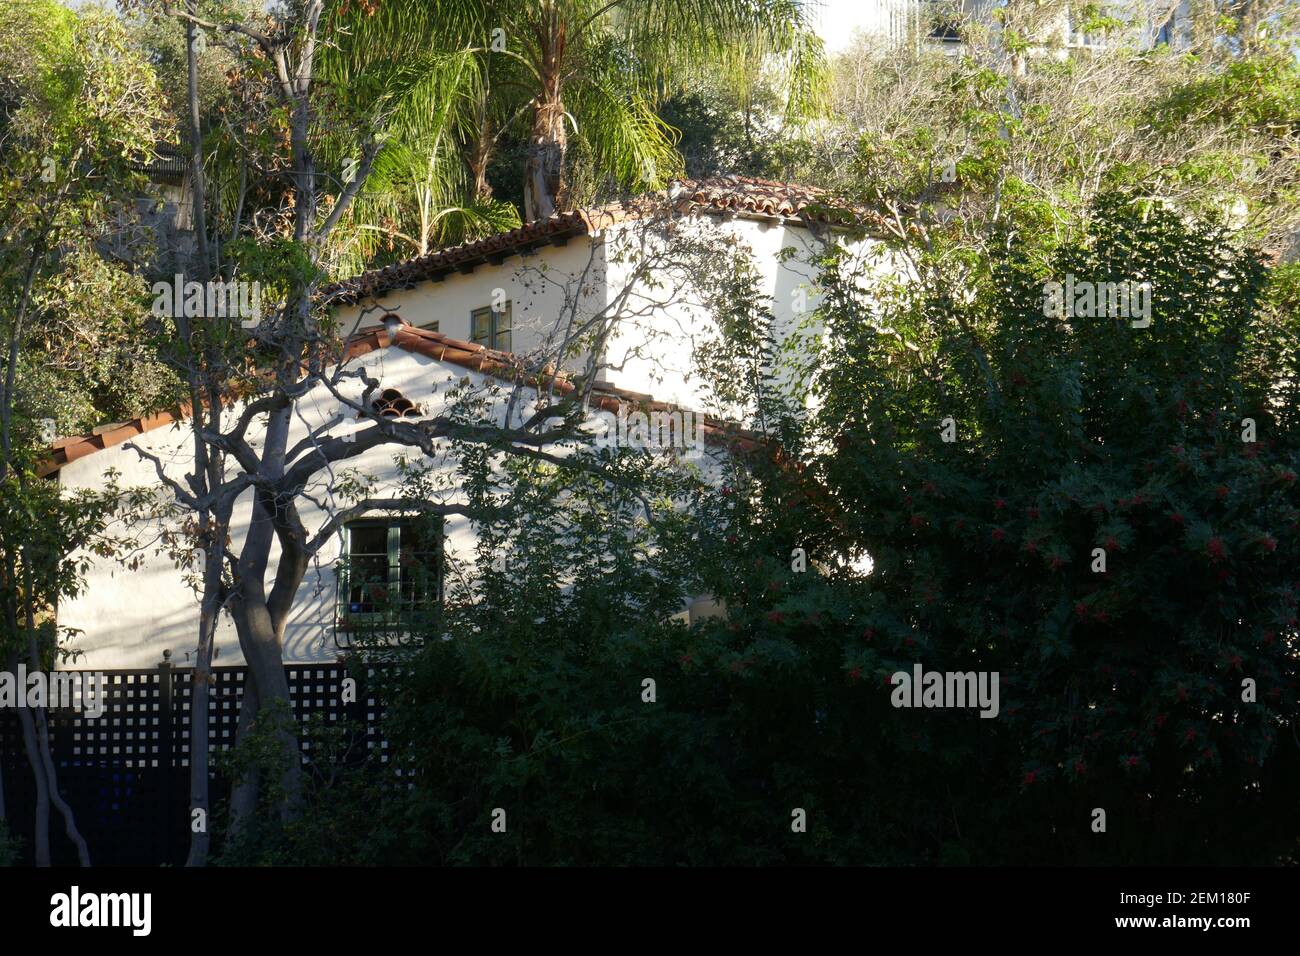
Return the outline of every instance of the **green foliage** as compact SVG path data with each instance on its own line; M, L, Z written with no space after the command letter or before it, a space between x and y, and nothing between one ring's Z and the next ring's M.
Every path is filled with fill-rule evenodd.
M938 790L910 794L919 812L938 822L940 840L973 862L1270 862L1294 859L1297 835L1288 801L1300 769L1288 739L1296 717L1297 491L1300 439L1295 411L1296 319L1264 298L1295 294L1293 278L1281 292L1252 252L1234 247L1221 231L1121 197L1102 197L1082 243L1062 247L1045 270L1011 240L970 303L913 286L892 302L852 295L850 275L831 271L825 319L829 340L817 380L818 406L797 467L764 475L740 549L775 556L798 544L831 568L865 551L874 566L858 584L843 572L779 585L772 612L794 621L850 597L836 624L845 638L843 667L871 694L893 670L987 670L1002 677L1001 717L932 729L942 718L907 710L893 714L881 731L916 743L902 776L924 761L949 767ZM1044 281L1070 274L1091 281L1150 281L1154 286L1150 328L1111 318L1055 318L1044 315ZM755 599L756 585L734 573L740 589L725 592L732 607ZM1110 836L1091 834L1086 816L1094 806L1108 810ZM1257 702L1242 701L1244 677L1258 682ZM1258 442L1242 442L1245 418L1256 422ZM945 443L941 425L952 417L958 440ZM1094 570L1095 548L1105 551L1105 572Z
M288 820L276 812L282 796L277 789L285 759L280 736L284 731L299 732L292 715L284 708L265 708L255 729L233 749L218 758L216 771L236 781L248 773L258 773L267 783L259 794L259 806L237 837L229 837L225 828L218 826L214 835L223 842L211 862L217 866L306 866L398 863L406 859L402 845L384 831L392 814L401 812L405 793L399 782L379 767L365 765L357 756L364 757L364 733L347 722L329 723L316 713L300 730L310 756L306 762L301 812ZM212 817L217 821L227 820L226 807L218 805Z
M683 158L685 174L691 178L736 174L765 178L779 178L783 173L783 152L789 136L773 131L774 119L780 112L780 103L774 91L766 87L756 90L748 102L744 102L718 83L703 82L668 99L659 109L664 121L680 133L677 148Z
M1086 864L1295 862L1298 837L1293 809L1300 764L1290 740L1296 717L1300 438L1294 369L1300 354L1293 271L1270 272L1216 230L1122 196L1104 196L1077 242L1034 269L1012 240L965 305L912 285L892 297L853 295L854 273L829 271L821 313L828 339L814 378L817 402L785 454L739 463L720 489L689 494L689 520L655 532L596 488L549 470L514 474L519 510L485 533L478 568L455 574L441 630L374 690L387 704L391 757L409 788L360 784L314 818L332 834L344 819L361 827L356 846L331 843L340 858L452 864ZM1069 273L1094 281L1138 277L1154 283L1151 323L1044 315L1044 279ZM889 676L919 663L929 670L998 672L999 716L984 720L975 709L894 709ZM704 590L723 598L726 614L687 625L672 616L684 597ZM1096 807L1107 810L1107 833L1090 831ZM808 833L791 831L794 809L807 812ZM941 420L953 417L958 441L942 441ZM1241 441L1245 417L1256 420L1257 442ZM849 567L864 552L873 562L869 574ZM792 565L793 548L806 549L808 570ZM1243 699L1243 678L1257 682L1256 699ZM505 832L492 830L495 809L505 810ZM347 796L376 810L366 818Z

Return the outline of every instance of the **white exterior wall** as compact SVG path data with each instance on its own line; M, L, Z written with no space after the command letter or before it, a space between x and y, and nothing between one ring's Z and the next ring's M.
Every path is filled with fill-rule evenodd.
M576 237L563 247L547 246L526 257L513 256L500 263L380 296L379 303L416 327L437 320L442 335L469 340L471 310L491 304L494 289L502 288L512 304L514 352L533 350L566 315L566 296L577 295L578 278L585 284L579 309L583 317L604 306L626 282L630 264L604 262L611 236ZM167 555L157 553L157 526L136 529L145 543L139 570L128 570L121 561L93 560L81 595L58 607L59 624L83 632L73 645L85 653L69 666L96 669L152 667L170 650L174 664L192 663L197 640L198 598ZM622 329L607 351L607 359L627 365L606 375L612 384L690 409L737 418L712 406L693 367L695 347L717 333L712 319L698 310L674 304ZM810 230L794 224L701 216L700 220L752 249L763 295L770 297L778 328L788 334L804 320L796 306L816 307L816 271L809 261L820 246ZM336 660L334 563L340 555L341 539L325 545L301 586L286 629L284 655L287 662L322 662ZM436 410L448 383L469 378L475 386L501 388L489 377L395 347L363 355L351 363L430 410ZM152 487L171 500L157 480L153 465L120 444L75 461L62 468L59 481L70 489L103 488L105 471L117 470L121 487ZM192 465L189 424L152 430L130 441L165 460L167 475L181 481ZM374 449L338 467L378 478L374 498L397 491L396 454L419 459L419 450L388 447ZM289 444L340 412L338 404L322 386L300 401ZM467 518L448 517L444 544L449 560L472 555L475 536ZM243 664L232 622L224 615L217 629L217 665ZM248 492L234 511L232 534L236 549L247 533L252 501ZM327 515L305 498L298 505L309 534L326 522ZM356 306L338 310L342 330L350 329L360 310ZM333 434L366 425L349 412ZM647 357L628 357L627 352L648 341L654 344ZM714 474L719 464L712 451L700 465ZM435 462L441 473L455 473L454 461ZM312 496L329 497L323 475ZM379 323L380 311L367 316L366 328ZM255 449L260 438L256 425L249 432ZM781 252L788 247L798 252L786 262ZM360 398L361 383L349 383ZM273 557L268 582L276 571ZM504 392L497 413L504 412Z
M602 246L579 235L563 246L544 246L526 255L512 255L498 265L482 264L466 275L455 271L439 281L426 281L409 290L396 290L377 296L377 302L414 326L423 327L436 320L440 334L466 341L471 341L471 311L492 305L494 290L503 289L505 300L510 302L513 326L512 351L525 354L537 348L554 327L557 317L565 313L567 293L577 295L578 282L586 282L586 292L577 307L587 313L604 305L605 271ZM336 311L340 331L351 331L361 307L347 306ZM382 311L372 311L361 326L367 328L381 324Z
M577 307L578 318L586 318L619 296L636 264L620 260L611 249L621 231L643 228L643 223L635 221L612 227L596 238L576 237L563 247L545 247L525 257L514 255L499 265L480 265L469 275L456 273L439 282L422 282L414 289L384 293L377 301L416 327L438 320L439 332L453 338L470 340L470 312L491 303L494 290L500 288L511 303L514 326L513 351L524 355L539 346L559 321L568 321L572 297L582 284L586 290ZM717 335L717 325L704 310L690 306L693 290L688 286L678 289L671 306L655 309L652 318L639 316L621 321L606 350L604 380L618 387L652 396L657 400L731 419L741 418L736 409L721 408L710 402L704 383L696 373L694 357L698 346ZM815 310L819 297L815 260L822 242L807 228L793 221L780 222L739 217L726 221L714 214L699 214L690 220L734 240L737 245L750 250L760 277L760 293L769 297L778 332L783 337L794 333L805 321L799 310ZM351 330L360 308L352 306L339 310L340 329ZM378 326L382 312L368 314L363 328ZM646 302L635 295L627 307L630 312ZM647 294L661 299L666 293L662 288ZM582 356L569 360L570 368L581 364ZM788 249L795 253L787 258L781 253Z
M181 666L193 663L197 640L199 601L169 557L150 544L141 551L142 567L129 571L120 560L93 559L80 597L60 603L57 621L82 632L71 646L84 652L70 667L97 670L152 667L161 661L164 648L172 651L172 662ZM285 662L324 662L336 660L339 652L334 640L335 586L334 564L340 556L342 540L336 537L322 548L299 589L284 635ZM502 420L509 391L489 377L395 347L377 350L355 360L349 367L365 367L368 374L434 413L449 384L469 378L473 386L499 390L495 414ZM160 487L152 464L120 444L72 462L60 471L61 484L70 489L103 488L105 471L116 469L121 487ZM371 497L384 497L398 491L397 455L425 461L417 448L378 447L336 466L338 470L359 472L379 479ZM151 431L130 441L163 459L167 476L179 479L193 467L188 423ZM340 405L322 386L301 399L289 442L290 448L312 428L334 417ZM448 560L472 561L476 533L467 517L450 516L446 519L444 549ZM223 614L216 633L216 665L244 664L232 622ZM251 515L251 491L240 500L233 517L231 534L236 550L246 536ZM304 498L298 501L301 516L310 536L325 523L329 515ZM370 425L351 414L331 433L342 434ZM454 475L456 462L449 457L432 460L437 472ZM324 472L310 491L319 500L330 501ZM143 542L157 540L158 524L135 528ZM708 473L717 467L716 451L697 463ZM255 450L261 442L261 433L254 426L248 434ZM266 580L273 580L276 565L274 549ZM454 489L438 500L445 504L457 500Z
M611 366L623 366L608 376L618 386L732 421L746 421L745 410L723 406L711 397L704 380L699 375L695 358L698 347L718 336L717 322L705 310L688 304L695 298L688 288L678 304L654 311L653 318L626 323L611 340L605 357ZM758 278L758 291L771 309L774 335L783 342L796 335L816 340L822 331L809 319L821 300L817 259L824 251L823 242L842 242L842 235L825 231L820 237L798 223L738 218L718 224L717 229L738 248L750 250ZM883 246L878 240L865 240L847 245L852 256L870 264ZM615 263L610 266L610 296L617 294L633 264ZM787 379L783 369L777 370L777 379ZM700 217L717 224L717 216Z

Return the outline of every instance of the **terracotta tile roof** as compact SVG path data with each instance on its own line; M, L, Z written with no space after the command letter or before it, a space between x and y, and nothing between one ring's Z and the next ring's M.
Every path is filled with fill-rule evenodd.
M363 274L323 288L320 296L332 305L350 304L384 292L413 287L423 281L436 281L454 271L470 272L479 264L493 263L547 244L561 244L574 237L591 235L617 223L647 218L668 208L665 196L644 196L590 210L570 212ZM834 204L822 190L751 177L727 176L685 181L672 207L677 214L700 213L846 225L862 221L862 215ZM405 326L398 332L396 346L514 381L523 367L516 356L493 351L476 344ZM96 428L90 435L57 439L51 446L51 455L39 472L45 476L80 458L189 416L188 405L134 420ZM671 407L644 395L607 386L594 388L593 407L610 410L629 403L667 411ZM383 330L373 330L350 341L344 361L387 344ZM728 424L706 423L706 437L730 436L727 440L753 444L753 439ZM179 154L174 150L159 155L170 162ZM556 384L571 390L572 384L559 377Z
M617 223L646 218L668 210L668 201L663 195L651 195L590 209L564 213L505 232L364 273L323 288L321 295L332 305L352 304L377 294L414 287L418 282L437 281L454 271L469 272L483 263L498 264L511 255L524 253L548 244L562 244L573 237L590 235ZM832 224L850 224L859 218L854 212L835 206L821 190L750 177L730 176L682 182L682 192L671 205L678 214L696 212L769 219L776 218Z
M385 329L377 328L353 337L346 345L342 361L348 361L376 350L393 346L443 362L450 363L506 381L544 387L552 382L559 395L569 394L577 387L564 372L528 373L519 356L403 324L392 341ZM184 420L191 412L187 404L126 422L97 427L88 435L56 439L50 446L50 455L37 470L40 476L50 475L70 463L148 432ZM593 410L617 411L621 408L635 408L647 411L685 410L678 406L656 401L650 396L598 382L592 389L590 405ZM704 429L705 441L743 451L753 450L760 444L754 435L730 423L705 417Z

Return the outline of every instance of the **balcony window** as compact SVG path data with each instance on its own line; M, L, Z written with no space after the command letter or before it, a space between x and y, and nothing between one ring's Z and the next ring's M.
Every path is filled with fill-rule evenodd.
M359 644L382 645L417 643L435 625L442 601L442 519L432 517L361 519L344 528L345 550L336 567L336 599L335 640L340 648L351 648Z

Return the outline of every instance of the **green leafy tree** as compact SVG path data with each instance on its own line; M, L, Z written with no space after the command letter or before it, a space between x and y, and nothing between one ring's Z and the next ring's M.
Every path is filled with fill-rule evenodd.
M480 92L472 100L468 118L473 125L464 150L480 197L487 193L487 167L503 135L522 143L524 219L543 219L572 206L570 144L594 167L594 180L633 189L659 186L681 171L673 131L655 112L663 96L701 74L750 76L765 56L777 57L783 65L782 88L790 115L810 115L819 109L823 78L820 42L810 30L804 5L783 0L729 0L725 3L547 0L536 4L482 2L448 5L384 4L363 24L378 45L450 37L481 55Z
M867 697L886 698L890 674L913 669L999 672L1002 708L997 720L957 719L948 712L893 711L879 730L898 751L889 780L914 806L889 808L885 826L930 832L912 851L929 862L1274 862L1294 859L1296 836L1287 806L1299 767L1287 740L1297 715L1296 557L1287 551L1297 517L1296 325L1293 269L1270 271L1219 229L1119 195L1100 198L1080 242L1063 244L1042 267L1013 238L990 264L989 277L963 298L915 283L893 296L861 293L857 272L834 260L824 280L825 349L812 374L815 411L744 500L740 551L767 555L766 572L799 546L826 574L776 573L767 586L737 565L727 605L766 611L774 631L804 639L817 615L839 635L841 678ZM1109 316L1048 316L1045 283L1067 276L1093 281L1151 282L1150 326ZM1108 814L1107 836L1089 830L1094 807Z
M122 356L131 325L130 305L139 290L128 273L103 264L91 252L111 221L112 203L127 198L131 165L152 141L152 126L159 114L159 95L149 66L133 53L119 21L100 9L75 13L43 0L20 0L0 12L0 150L4 172L0 185L0 459L0 654L11 672L22 659L34 670L46 670L69 651L68 638L48 618L59 598L77 593L84 562L79 549L98 547L105 556L113 550L102 535L117 496L111 486L103 494L61 497L57 486L37 479L38 467L47 442L41 419L67 426L86 420L75 399L60 407L52 396L63 386L83 399L88 395L112 405L115 373L97 364L96 347ZM89 865L89 851L58 788L44 708L21 708L18 713L37 795L32 846L37 865L50 864L50 807L57 808L83 865ZM35 355L61 325L75 336L37 359ZM82 296L102 292L106 301L93 304ZM128 397L117 408L132 407Z

